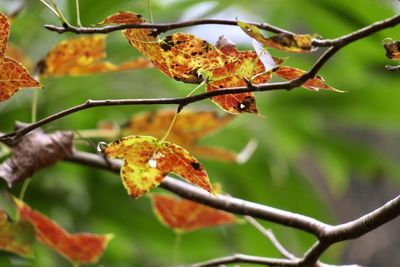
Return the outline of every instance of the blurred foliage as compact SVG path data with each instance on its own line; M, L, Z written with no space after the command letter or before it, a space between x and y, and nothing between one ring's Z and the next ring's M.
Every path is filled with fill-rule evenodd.
M311 216L328 223L338 223L325 198L312 178L311 170L317 165L332 195L339 196L348 190L349 181L352 176L367 180L382 178L397 182L400 176L399 151L400 129L399 74L387 72L384 67L391 62L385 57L381 42L387 36L399 40L400 32L398 27L375 34L344 48L324 66L320 73L333 86L348 93L315 92L299 89L255 94L261 111L265 118L242 114L224 129L203 142L223 146L239 151L251 139L256 139L259 145L253 157L245 164L239 165L202 160L212 180L222 182L225 191L234 196ZM33 207L57 221L71 232L84 231L116 234L104 256L96 266L124 267L129 266L171 266L176 235L158 222L152 212L149 199L145 197L137 200L129 199L118 176L99 170L64 162L35 174L25 200ZM253 0L250 6L247 1L229 0L212 1L178 0L153 0L151 4L154 20L158 22L174 22L183 18L214 17L237 18L269 23L299 33L317 33L326 38L334 38L393 15L396 11L395 2L380 0L322 0L318 1L296 0ZM96 75L76 78L69 77L43 80L44 90L40 92L39 118L83 102L88 99L182 97L194 87L170 79L155 69L144 70ZM200 261L233 253L244 253L273 257L280 255L264 237L248 224L205 230L184 234L180 248L180 262L185 263ZM27 6L12 24L11 41L21 47L36 63L59 41L75 35L71 34L58 35L43 28L43 24L59 24L54 15L37 1L28 1ZM123 123L135 112L158 109L165 106L133 106L129 107L104 107L82 111L46 126L46 130L65 129L78 130L96 128L99 121L105 120ZM82 24L92 25L118 10L129 10L148 16L147 1L133 1L81 0ZM10 132L15 121L29 121L32 91L24 90L0 105L0 132ZM69 266L67 262L45 247L37 244L35 248L36 259L26 261L4 254L0 258L0 266ZM293 253L300 255L315 241L311 235L265 222L265 227L271 227L282 242ZM138 54L124 39L118 31L107 36L107 53L112 62L119 62ZM181 30L202 32L202 38L218 35L235 35L242 30L232 27L210 26ZM307 70L319 55L319 51L313 54L291 55L288 64ZM76 22L74 1L57 0L71 22ZM323 260L339 262L342 248L338 246L326 253ZM199 109L218 109L208 100L188 106ZM242 36L241 48L250 48L250 39ZM0 2L0 7L5 12L9 0ZM80 145L80 149L95 150L91 145ZM282 56L286 54L272 50L273 55ZM17 194L19 186L11 190Z

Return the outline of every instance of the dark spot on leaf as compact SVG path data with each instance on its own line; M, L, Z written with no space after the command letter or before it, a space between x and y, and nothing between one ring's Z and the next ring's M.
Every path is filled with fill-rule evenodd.
M171 49L175 44L172 39L172 36L169 36L165 37L162 41L160 45L161 49L166 52L167 51L171 50Z
M198 171L201 170L201 167L199 163L195 162L191 162L191 166L192 166L194 170Z

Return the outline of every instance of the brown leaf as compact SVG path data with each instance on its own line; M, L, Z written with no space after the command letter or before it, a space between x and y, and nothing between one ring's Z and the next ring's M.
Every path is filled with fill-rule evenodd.
M21 140L12 148L13 152L12 157L3 162L0 166L0 176L7 182L10 187L16 183L32 176L36 171L49 166L55 163L59 160L63 159L71 155L73 151L73 147L72 143L73 139L73 132L60 131L50 134L45 134L42 129L37 129L21 138Z
M318 76L313 78L307 80L302 86L302 87L310 90L317 91L321 89L324 90L329 90L337 92L345 92L332 87L325 83L324 79L322 77ZM274 73L278 75L280 77L286 80L290 81L300 77L306 72L304 71L296 68L285 66L280 66Z
M15 60L6 56L5 54L7 45L10 28L7 18L3 13L0 13L0 101L3 101L9 98L14 94L21 88L28 87L40 87L40 84L32 77L29 74L25 67Z
M59 225L42 214L34 210L26 204L16 198L15 201L21 218L30 222L34 226L37 239L44 244L56 251L67 259L74 263L83 264L91 264L96 263L103 253L112 237L111 235L101 235L86 233L70 234Z
M396 60L400 60L400 42L399 40L393 41L389 40L391 41L384 42L383 46L386 51L386 55L389 59Z
M284 33L278 34L271 37L267 37L263 36L262 32L258 27L244 22L238 21L238 24L245 33L267 47L277 49L283 51L300 53L309 52L313 50L312 41L319 36L317 35L303 34L299 35Z
M47 54L45 58L40 61L39 66L41 77L51 77L67 75L72 76L76 76L124 70L138 69L150 67L151 63L143 58L133 59L133 60L116 65L107 61L102 61L102 59L106 58L105 47L105 35L95 35L91 36L86 36L78 38L64 40L58 44Z
M161 222L168 227L180 232L186 232L221 225L237 223L237 218L232 214L222 211L185 199L180 199L170 195L162 194L152 194L151 196L153 204L153 210Z

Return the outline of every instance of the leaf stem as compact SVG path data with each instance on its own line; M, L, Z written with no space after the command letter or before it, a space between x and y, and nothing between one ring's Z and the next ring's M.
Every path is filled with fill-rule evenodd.
M173 257L172 266L175 267L178 265L180 256L181 243L182 239L182 233L178 232L175 232L175 238L173 252Z
M38 90L34 90L32 98L31 116L31 122L34 123L37 121L37 108L38 104L39 92Z
M27 189L31 181L31 178L28 178L23 182L21 190L19 194L19 199L22 200L24 199Z
M174 116L164 136L160 139L160 143L164 141L165 141L165 140L169 135L173 127L178 116L179 112L177 111L174 115Z
M55 11L58 15L59 19L60 19L61 23L65 24L70 25L58 7L55 1L56 0L50 0L51 3Z
M49 5L46 1L42 0L39 1L42 3L51 11L61 20L60 16L59 15L55 9Z
M151 5L151 0L147 0L148 11L149 15L150 22L153 23L154 21L153 22L153 17Z
M79 27L83 27L82 26L80 15L80 9L79 0L75 0L76 8L77 24Z

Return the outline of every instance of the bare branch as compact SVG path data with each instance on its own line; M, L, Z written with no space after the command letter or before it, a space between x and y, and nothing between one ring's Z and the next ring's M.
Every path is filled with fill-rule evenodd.
M266 237L268 238L275 247L281 254L283 256L288 259L295 259L298 258L285 249L282 245L277 239L273 233L271 229L266 229L252 217L250 216L244 216L244 218Z
M234 254L234 255L218 258L207 261L200 263L189 265L187 266L194 267L206 267L221 266L222 264L241 263L248 263L269 266L282 266L289 267L298 266L298 262L294 260L269 258L253 256L240 254Z
M353 221L335 226L328 225L313 218L298 214L235 198L221 195L215 196L201 189L182 181L166 176L160 186L184 198L204 204L211 207L237 214L244 215L277 223L286 226L305 231L317 237L318 241L305 254L303 258L299 260L296 258L282 262L291 264L295 263L298 265L286 265L289 266L312 266L327 267L332 265L321 264L317 261L323 253L333 244L343 241L359 237L394 219L400 215L400 196L388 202L381 207ZM68 159L70 161L107 170L118 174L121 166L121 161L115 160L111 160L107 161L99 155L85 152L76 151L73 156ZM284 265L271 265L274 266L286 266Z
M255 203L233 197L221 195L215 196L202 189L189 184L167 176L161 184L161 187L178 195L184 198L204 204L211 207L237 214L244 215L249 215L253 217L270 221L305 231L318 237L324 236L327 228L332 227L310 217L286 211ZM86 165L101 168L119 174L122 161L110 159L108 164L102 156L84 152L77 151L67 160Z
M72 32L78 34L105 34L120 30L131 29L145 28L150 29L156 29L160 33L166 32L171 30L193 26L202 25L220 25L237 26L237 20L215 19L200 19L198 20L191 20L182 22L168 23L146 23L134 24L116 25L100 27L76 27L69 25L63 25L63 27L59 27L52 25L45 25L44 27L49 30L56 32L60 34L67 32ZM247 22L248 24L257 26L259 28L270 32L277 33L281 33L294 34L288 31L266 23Z
M389 65L385 66L385 67L388 71L392 71L392 72L396 71L400 71L400 65L395 66Z

